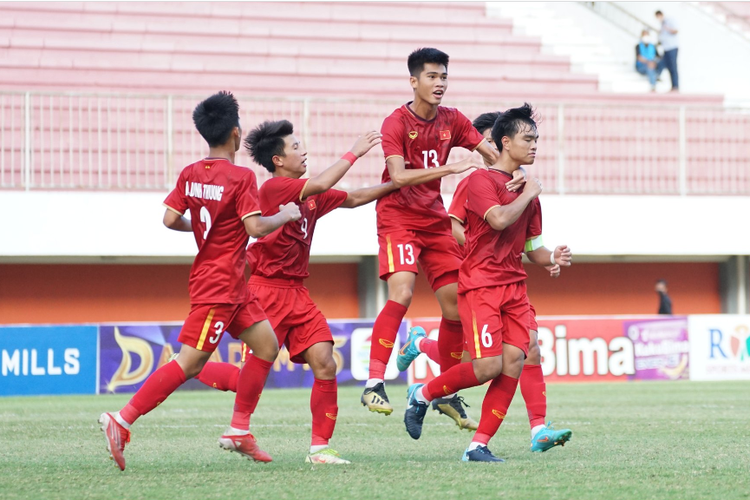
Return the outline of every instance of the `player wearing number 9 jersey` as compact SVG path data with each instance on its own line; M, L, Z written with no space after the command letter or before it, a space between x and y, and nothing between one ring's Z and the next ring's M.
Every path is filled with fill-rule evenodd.
M311 299L303 280L307 278L311 244L317 220L338 207L353 208L368 203L394 189L390 182L348 193L331 188L343 177L357 159L380 142L380 133L373 131L363 134L348 153L329 168L309 179L302 178L307 169L307 152L293 133L293 125L287 120L263 123L248 134L244 143L254 160L274 175L260 188L260 207L264 216L273 216L285 203L295 203L301 212L300 220L256 241L247 248L247 260L252 273L248 285L250 292L258 297L276 333L279 346L286 345L292 362L309 364L314 376L310 402L312 417L312 437L310 451L305 462L322 464L349 464L328 444L333 434L338 412L337 399L336 364L333 354L333 338L325 318ZM208 363L198 378L205 384L224 390L233 390L237 367L224 363Z
M130 437L129 427L141 416L151 411L188 379L199 373L215 349L224 331L250 345L253 353L238 376L238 387L230 429L219 440L220 446L257 461L269 462L272 458L259 448L249 429L250 416L255 409L269 370L278 350L273 330L257 300L245 287L243 271L248 235L259 237L270 233L288 222L299 220L300 213L297 205L289 204L271 217L262 216L258 199L256 179L252 170L234 165L235 154L241 143L238 103L230 92L220 92L200 103L194 110L193 119L197 129L209 145L209 156L185 168L179 176L176 187L165 200L164 224L170 229L194 233L199 250L191 270L189 284L191 309L178 338L183 344L178 356L155 371L120 412L102 414L100 420L111 456L122 471L125 467L124 448ZM189 209L191 219L183 217Z

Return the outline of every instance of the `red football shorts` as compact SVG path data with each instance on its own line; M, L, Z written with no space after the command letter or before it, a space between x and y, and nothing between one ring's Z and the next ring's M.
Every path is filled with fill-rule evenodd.
M237 338L248 328L257 323L267 319L266 315L256 297L249 293L247 299L242 304L192 304L189 315L185 321L178 338L179 342L205 352L214 352L224 332L228 332L233 338Z
M459 313L464 330L464 337L472 359L502 355L503 350L502 343L516 346L528 354L530 338L529 333L529 305L524 281L508 285L480 288L458 294L458 305Z
M457 242L450 232L440 233L403 229L399 229L384 233L378 233L379 249L379 268L380 278L385 281L394 273L404 271L412 272L418 274L418 261L421 266L434 292L448 284L456 283L458 278L458 270L462 261L462 252Z
M529 307L530 311L529 316L529 330L538 331L538 324L536 320L536 312L534 306L530 303L529 302Z
M321 342L334 342L327 321L310 297L308 289L302 285L302 280L268 279L251 275L249 283L249 291L258 297L276 334L280 346L286 345L291 361L301 364L307 363L301 354L314 344Z

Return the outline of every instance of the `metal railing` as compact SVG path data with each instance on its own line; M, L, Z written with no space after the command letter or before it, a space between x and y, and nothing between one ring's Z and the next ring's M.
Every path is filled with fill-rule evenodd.
M577 2L590 9L622 30L635 38L640 38L643 29L656 33L660 32L659 28L635 16L626 10L611 2L603 1L605 2Z
M537 161L529 171L543 181L546 191L561 194L717 194L750 195L750 110L743 108L715 108L684 106L540 103L537 108L541 116ZM166 190L172 187L181 169L207 153L205 143L193 127L191 114L196 103L206 96L94 94L37 92L0 92L0 189ZM334 163L354 142L359 133L380 127L384 118L403 103L398 101L355 100L311 98L239 98L242 112L241 123L246 131L263 120L289 118L308 152L311 175ZM379 183L384 166L381 148L376 147L349 172L339 186L348 189ZM503 109L518 103L451 102L470 118L491 110ZM236 163L254 168L261 183L269 175L240 150ZM451 193L459 179L454 175L444 179L443 190ZM470 153L454 149L450 161L458 160Z

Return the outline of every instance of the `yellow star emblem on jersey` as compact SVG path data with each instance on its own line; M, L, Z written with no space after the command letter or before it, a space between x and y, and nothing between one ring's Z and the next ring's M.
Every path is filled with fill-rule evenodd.
M410 131L408 135L410 139L414 139L418 136L418 132L416 131Z

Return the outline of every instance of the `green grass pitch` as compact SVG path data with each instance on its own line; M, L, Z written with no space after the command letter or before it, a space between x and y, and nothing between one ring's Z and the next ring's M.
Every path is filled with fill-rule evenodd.
M216 440L228 423L233 399L232 395L215 391L180 391L134 425L132 442L126 447L127 470L121 473L109 459L96 421L100 412L117 410L129 399L129 395L8 398L0 398L0 499L29 499L361 499L391 499L414 498L439 499L750 499L750 385L746 382L704 383L648 383L620 384L549 384L549 416L559 428L568 427L573 430L572 442L542 454L530 453L528 422L520 391L490 449L508 462L494 465L459 462L472 434L459 430L448 418L429 411L421 440L411 441L403 427L406 386L388 386L395 412L388 417L368 412L359 403L360 388L341 388L339 398L340 414L332 446L354 462L349 466L311 466L303 463L310 435L309 390L267 390L251 423L261 446L275 458L272 464L257 464L220 449ZM484 387L465 392L470 414L478 419Z

